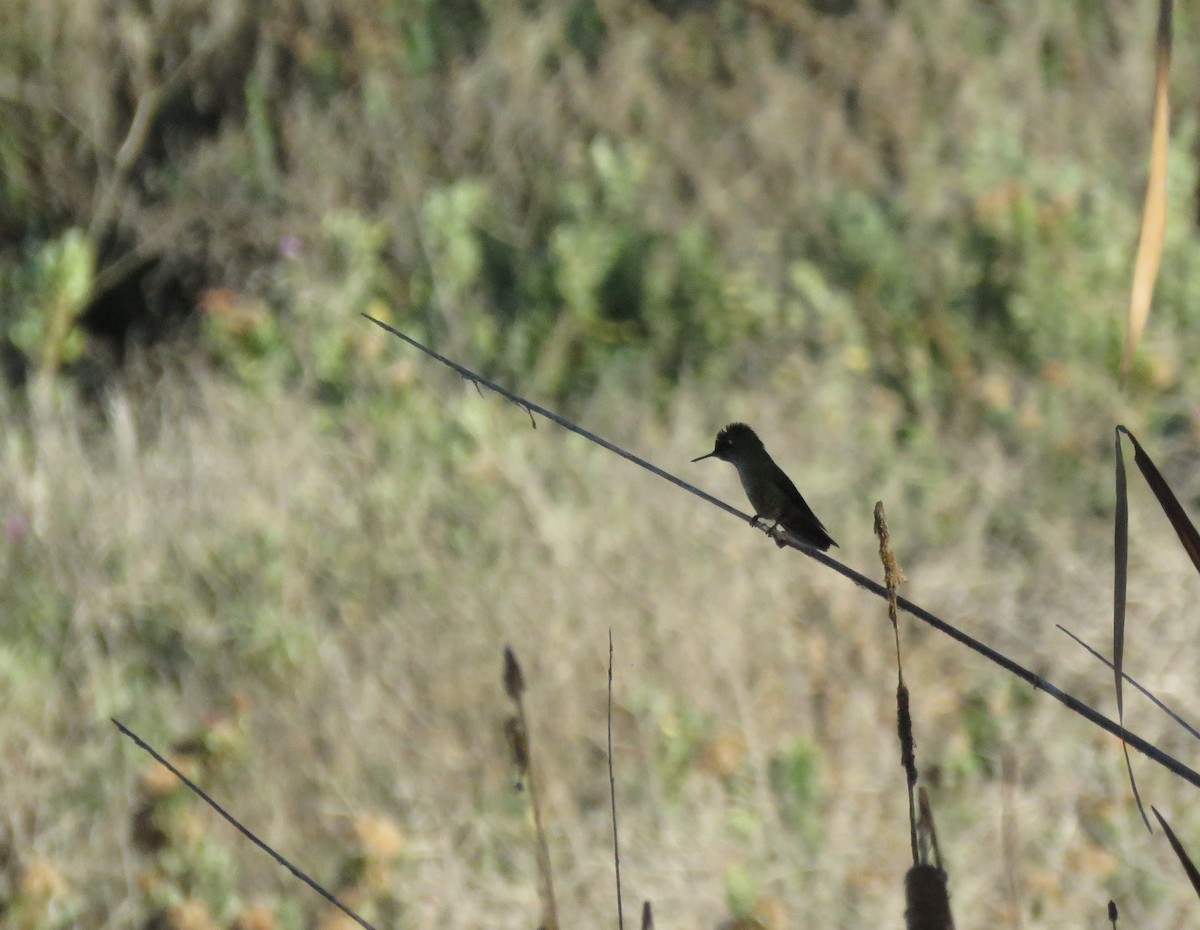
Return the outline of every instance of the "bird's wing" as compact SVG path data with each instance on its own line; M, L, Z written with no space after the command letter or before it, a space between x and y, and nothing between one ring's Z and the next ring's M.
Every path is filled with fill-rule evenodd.
M791 480L782 469L775 467L773 475L774 482L781 492L817 527L827 536L829 535L827 530L800 493Z

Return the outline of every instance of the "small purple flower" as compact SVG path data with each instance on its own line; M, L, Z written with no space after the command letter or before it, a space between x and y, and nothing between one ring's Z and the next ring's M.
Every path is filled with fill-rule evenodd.
M11 543L18 544L26 540L31 532L31 522L29 516L24 513L14 513L5 517L4 524L4 535L6 540Z
M286 234L280 239L279 249L280 255L284 258L290 261L297 260L300 256L303 244L299 236L292 234Z

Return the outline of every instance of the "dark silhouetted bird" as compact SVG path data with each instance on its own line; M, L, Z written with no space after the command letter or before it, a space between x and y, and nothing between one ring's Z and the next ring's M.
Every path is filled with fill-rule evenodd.
M746 494L756 513L751 525L770 520L772 531L781 525L804 543L822 551L837 545L786 474L776 464L753 429L744 423L731 423L719 432L712 452L691 461L697 462L714 456L735 465Z

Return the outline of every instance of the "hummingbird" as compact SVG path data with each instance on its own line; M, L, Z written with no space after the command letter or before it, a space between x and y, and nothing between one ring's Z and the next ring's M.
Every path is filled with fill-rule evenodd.
M804 543L822 551L837 545L789 478L770 456L761 440L750 426L737 422L728 425L719 432L712 452L692 460L697 462L714 456L735 465L746 494L756 512L750 524L756 527L768 520L774 522L769 531L773 534L780 525ZM782 547L784 543L777 539L777 544Z

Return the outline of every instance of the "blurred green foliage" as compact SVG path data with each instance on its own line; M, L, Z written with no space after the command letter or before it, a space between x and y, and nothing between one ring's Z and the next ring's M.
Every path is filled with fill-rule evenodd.
M146 476L118 474L115 511L86 537L66 479L29 468L63 500L10 499L0 609L7 622L0 676L5 705L42 725L44 694L68 694L61 718L103 728L113 708L137 706L168 724L181 716L180 691L219 692L238 680L271 692L326 661L330 639L349 630L358 669L387 610L435 629L409 670L408 629L386 712L403 714L409 677L435 693L456 645L445 620L491 570L507 592L514 541L535 525L560 559L558 480L487 459L511 432L485 404L446 409L442 399L411 390L416 364L358 315L366 312L546 401L582 405L606 382L638 409L610 414L627 420L749 384L795 411L817 381L851 385L818 412L852 452L854 488L884 486L916 515L908 539L959 542L977 513L982 537L1006 556L1038 551L1042 504L1071 487L1070 505L1104 513L1112 483L1086 470L1117 406L1114 381L1145 173L1152 11L1077 1L1029 12L1028 2L743 4L725 0L601 4L594 1L384 0L346 5L278 0L266 25L253 5L161 1L117 6L92 0L18 0L0 5L0 345L6 367L53 378L89 351L80 321L112 294L131 320L179 318L178 339L255 411L303 397L324 435L339 434L329 483L296 488L313 512L281 515L280 483L314 481L296 457L275 461L279 436L257 441L269 478L243 476L240 444L205 501L177 495L205 478L205 448L156 498L187 514L145 539L124 524L123 500ZM631 710L652 728L646 769L625 775L647 798L656 784L676 808L700 782L731 803L722 828L751 843L765 830L764 794L800 841L816 846L825 793L818 747L802 740L769 750L763 787L714 712L656 682ZM1150 426L1196 453L1200 292L1195 118L1180 106L1172 144L1168 238L1149 334L1135 369L1131 397L1148 401ZM238 878L227 852L183 819L142 904L148 912L202 903L228 924ZM956 711L961 744L933 758L955 779L991 778L1024 694L977 687ZM134 462L177 420L169 404L196 404L211 426L226 412L200 391L184 400L141 401ZM1049 486L988 492L987 463L1005 446L1031 449ZM1176 95L1187 102L1200 91L1195 16L1179 10ZM730 913L749 915L764 883L754 869L731 865L725 882ZM519 839L468 844L486 870L520 876ZM4 902L39 928L72 924L74 909L47 916L41 898ZM7 431L11 463L39 462L38 432ZM246 483L263 489L254 500L208 512L206 505ZM439 598L429 586L459 562L453 590ZM944 441L951 432L999 439L981 447ZM49 509L62 526L21 529ZM509 793L493 803L523 827ZM475 703L460 711L473 735L481 712ZM125 449L96 464L87 468L119 469ZM423 720L440 696L419 694ZM75 560L42 549L44 534Z
M62 366L78 359L84 350L84 334L75 326L91 295L95 271L95 253L80 229L71 228L54 240L38 243L23 262L8 266L0 265L0 338L5 338L34 365L40 374L51 376Z
M708 717L689 708L668 706L664 697L657 721L658 731L657 774L671 800L680 801L685 782L694 773L697 761L704 745L712 738L715 723Z
M188 315L216 288L243 314L203 316L213 360L237 377L262 387L299 380L324 400L341 404L360 387L384 388L357 313L377 314L555 402L583 398L605 377L656 386L652 400L689 376L724 381L834 361L848 377L872 381L899 399L906 433L928 418L1036 434L1069 418L1058 398L1069 384L1078 405L1108 392L1120 340L1146 143L1127 132L1149 89L1117 83L1114 61L1142 63L1150 19L1121 21L1089 4L1069 4L1034 22L1015 4L947 4L941 12L890 7L869 21L853 3L793 16L726 3L635 7L626 23L590 0L560 6L400 0L315 12L289 0L264 34L241 12L168 3L126 12L102 43L103 24L77 7L58 30L28 1L6 8L4 178L0 222L23 246L0 250L0 334L31 368L55 370L84 351L75 323L91 299L120 284L132 251L191 281L193 306L154 305L182 292L155 287L131 314ZM1200 288L1195 252L1196 121L1182 120L1172 150L1170 237L1150 336L1134 384L1179 399L1194 376L1178 363L1200 348L1189 309ZM96 185L116 204L97 216ZM1193 76L1181 72L1178 93L1194 90ZM1181 15L1179 43L1196 28ZM145 125L129 122L145 101Z
M778 802L781 815L786 825L811 842L819 834L820 822L819 810L822 796L820 767L821 755L819 748L808 741L798 740L776 754L769 762L769 782Z
M431 318L473 304L464 352L485 370L528 381L541 394L561 398L589 390L609 367L631 354L652 363L670 383L745 324L721 294L718 251L699 228L684 229L676 242L652 231L637 208L645 191L646 155L638 146L620 147L600 137L588 147L582 176L564 183L549 215L544 247L525 254L504 241L495 216L496 199L482 180L463 180L429 193L423 213L429 248L429 276L420 297L427 302L420 316Z
M761 882L759 877L740 865L733 865L727 869L724 878L726 905L728 912L736 918L744 919L750 917L755 903L761 892Z

